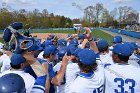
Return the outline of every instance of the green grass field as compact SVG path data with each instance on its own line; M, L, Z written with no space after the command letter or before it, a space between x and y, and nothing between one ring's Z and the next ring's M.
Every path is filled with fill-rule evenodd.
M98 30L93 30L92 33L93 37L100 38L102 38L108 41L109 43L110 45L111 43L111 42L113 38L114 37L102 31ZM54 31L49 30L45 31L47 30L37 30L39 31L35 30L37 31L31 31L31 33L62 33L71 34L75 34L75 31L71 30L60 30L62 31L58 30L52 30ZM0 38L0 42L3 42L2 38ZM83 33L83 31L80 32ZM2 34L1 32L0 34Z

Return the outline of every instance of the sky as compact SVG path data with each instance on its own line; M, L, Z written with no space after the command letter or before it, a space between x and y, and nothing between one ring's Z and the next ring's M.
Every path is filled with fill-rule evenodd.
M41 11L44 9L46 9L50 12L48 13L53 13L57 15L65 15L63 16L68 17L72 19L77 18L81 18L84 14L83 15L83 10L81 10L78 8L76 7L81 6L81 9L83 9L88 6L90 5L94 5L93 6L97 4L98 3L103 3L104 7L111 11L112 10L115 8L119 7L120 6L130 6L134 8L134 9L140 13L140 0L0 0L0 8L5 7L7 7L12 10L13 9L15 10L24 9L28 11L34 10L35 9L39 9Z

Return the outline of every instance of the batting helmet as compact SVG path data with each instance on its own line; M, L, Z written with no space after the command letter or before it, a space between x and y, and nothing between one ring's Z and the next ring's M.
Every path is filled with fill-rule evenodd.
M7 74L5 75L0 78L0 93L26 93L25 84L23 78L17 74L9 73L11 74Z

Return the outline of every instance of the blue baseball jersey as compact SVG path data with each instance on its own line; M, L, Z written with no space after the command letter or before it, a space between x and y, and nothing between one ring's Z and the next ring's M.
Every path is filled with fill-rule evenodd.
M45 93L45 89L46 79L46 75L38 77L37 78L34 85L32 90L31 93Z
M52 78L56 76L56 73L54 72L52 63L47 60L43 59L40 59L40 62L41 64L47 62L49 67L48 66L49 77L51 81L52 79ZM51 83L50 84L50 88L49 93L54 93L55 91L54 85Z

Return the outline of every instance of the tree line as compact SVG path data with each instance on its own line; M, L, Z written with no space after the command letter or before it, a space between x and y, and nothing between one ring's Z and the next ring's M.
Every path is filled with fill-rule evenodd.
M116 27L120 27L122 28L128 25L131 25L138 24L139 16L139 15L136 10L135 10L131 7L127 6L123 6L121 7L115 8L111 11L107 10L102 3L98 3L94 6L88 6L83 10L84 14L83 18L71 19L67 17L58 15L54 15L53 13L49 13L47 9L40 11L37 9L32 10L34 11L26 11L25 9L15 10L11 11L6 8L1 8L0 11L0 29L3 29L10 24L14 22L22 22L29 25L29 27L36 28L66 28L73 27L73 24L82 24L82 26L86 26L99 27L111 27L109 26Z
M37 9L32 10L34 11L28 11L28 13L25 9L21 9L17 11L16 10L12 11L12 12L5 8L1 8L3 9L0 9L0 29L3 29L10 24L14 22L22 22L26 25L29 25L25 27L38 28L63 28L72 27L73 25L72 20L69 18L63 16L57 15L52 14L54 13L48 13L47 9L45 9L41 12Z
M138 24L139 20L139 13L131 7L127 6L123 6L116 8L114 8L114 9L110 11L106 9L102 3L98 3L94 6L89 6L84 9L84 17L83 19L89 22L91 25L99 27L99 26L103 27L107 27L111 26L118 27L122 28L128 26L126 25L131 25L129 26L133 25Z

